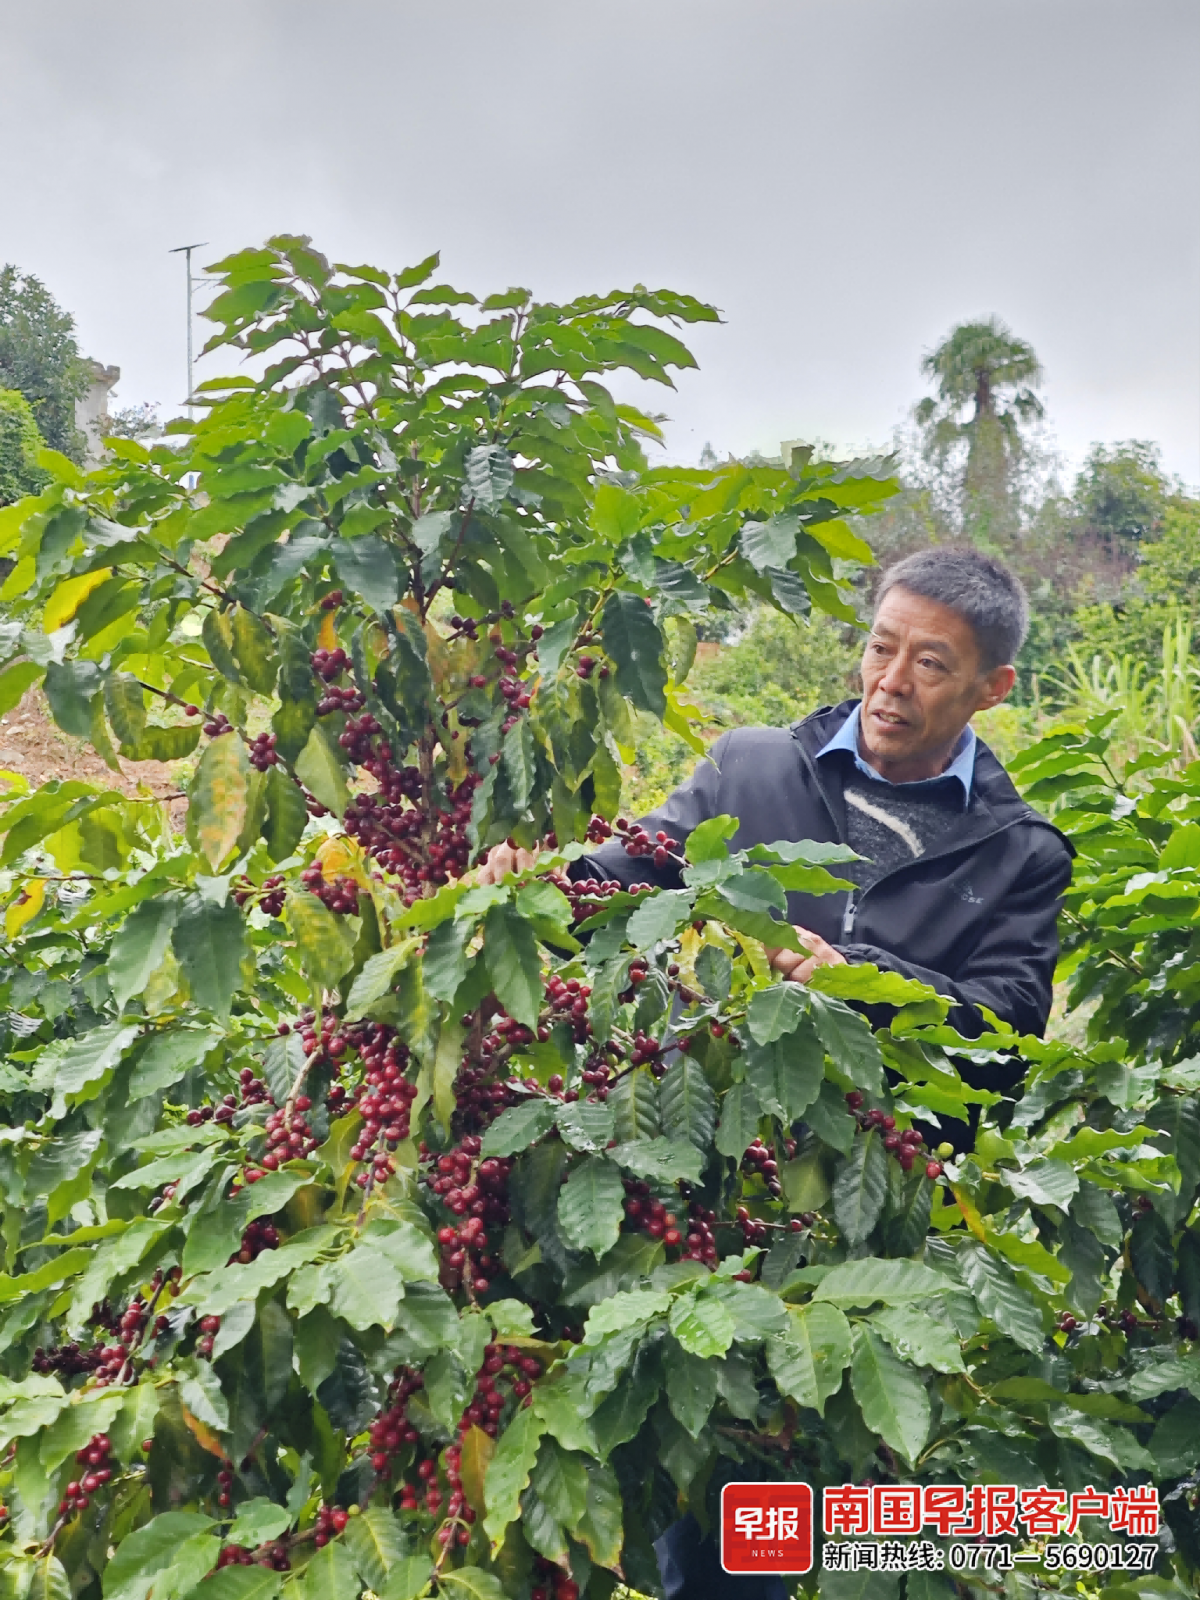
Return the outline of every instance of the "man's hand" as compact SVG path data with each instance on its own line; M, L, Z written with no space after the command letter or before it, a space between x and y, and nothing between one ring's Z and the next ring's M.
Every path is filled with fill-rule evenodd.
M787 980L803 983L807 982L817 967L846 964L846 958L819 936L809 930L796 926L794 931L807 954L783 948L767 948L766 953L770 965Z
M476 870L475 881L480 885L499 884L507 873L523 873L534 865L538 857L538 851L531 852L521 848L513 849L508 843L502 843L492 848L482 865Z

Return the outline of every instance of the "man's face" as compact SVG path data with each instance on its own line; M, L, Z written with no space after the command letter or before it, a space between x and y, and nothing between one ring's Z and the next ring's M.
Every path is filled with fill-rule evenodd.
M1016 680L1013 668L1007 665L983 671L974 634L968 622L950 608L897 587L888 592L878 610L863 654L861 728L864 758L891 781L913 781L937 775L948 763L949 757L973 713L1001 702Z

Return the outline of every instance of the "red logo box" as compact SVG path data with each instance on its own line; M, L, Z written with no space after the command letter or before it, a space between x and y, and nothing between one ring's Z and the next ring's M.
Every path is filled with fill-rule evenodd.
M764 1573L798 1575L811 1571L813 1563L813 1499L810 1485L792 1482L737 1482L725 1484L721 1497L721 1562L724 1571L731 1574Z

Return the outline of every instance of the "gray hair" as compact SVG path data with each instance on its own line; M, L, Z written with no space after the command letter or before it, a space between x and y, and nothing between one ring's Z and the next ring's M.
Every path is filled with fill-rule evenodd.
M1029 607L1025 589L1015 574L1000 560L973 548L939 546L913 553L887 569L880 583L875 600L876 611L886 595L896 586L952 609L970 625L977 641L984 672L1014 661L1029 630Z

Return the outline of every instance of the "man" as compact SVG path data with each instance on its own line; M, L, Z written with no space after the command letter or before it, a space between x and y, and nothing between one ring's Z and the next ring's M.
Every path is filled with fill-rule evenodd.
M820 709L790 728L737 729L717 740L709 756L643 825L682 841L707 817L725 813L739 818L734 849L784 839L840 842L866 859L836 870L850 881L846 893L788 896L788 915L805 951L775 950L770 960L785 977L804 983L818 966L862 961L927 983L955 1002L948 1021L968 1036L983 1031L982 1006L1021 1032L1042 1033L1050 1010L1060 901L1071 874L1071 846L1052 825L1021 800L999 762L970 726L970 717L1005 700L1015 681L1014 661L1028 629L1028 606L1020 581L999 561L972 549L933 548L907 557L884 574L862 660L863 699ZM575 865L574 874L679 887L679 868L628 857L615 840ZM480 874L489 882L533 863L530 854L498 846Z
M740 819L733 847L802 839L847 843L864 859L838 871L850 881L846 892L824 896L788 895L788 913L804 951L773 950L771 964L791 981L805 982L819 966L861 961L925 982L955 1003L948 1020L967 1036L984 1031L983 1007L1022 1032L1043 1033L1051 1004L1060 899L1071 875L1071 847L1055 828L1021 800L997 759L969 726L972 715L1001 703L1015 682L1014 662L1028 628L1028 607L1020 582L1001 562L974 550L932 549L905 558L884 575L862 661L863 699L821 709L788 729L737 729L718 740L707 758L643 825L682 841L707 817L726 813ZM780 1600L786 1591L780 1579L730 1577L721 1573L716 1545L690 1516L668 1530L656 1547L667 1600ZM679 886L679 868L629 856L613 841L575 865L579 875ZM1020 1077L1020 1064L999 1063L969 1070L975 1086L1009 1090ZM483 868L488 882L532 864L533 857L501 845ZM942 1129L961 1143L967 1129Z

